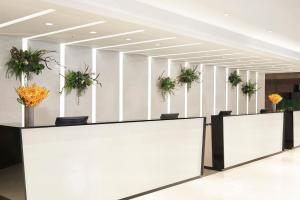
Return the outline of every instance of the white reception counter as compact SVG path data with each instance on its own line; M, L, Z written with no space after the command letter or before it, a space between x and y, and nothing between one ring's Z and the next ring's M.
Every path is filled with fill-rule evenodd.
M166 186L194 179L200 177L203 171L203 151L205 118L190 118L186 119L142 121L130 122L96 124L77 126L20 128L25 176L26 200L52 200L56 199L71 200L93 200L97 199L112 200L127 198ZM16 127L11 129L15 131Z
M283 127L284 113L269 113L267 114L239 115L240 116L212 116L212 150L213 168L219 170L225 169L274 154L283 151Z

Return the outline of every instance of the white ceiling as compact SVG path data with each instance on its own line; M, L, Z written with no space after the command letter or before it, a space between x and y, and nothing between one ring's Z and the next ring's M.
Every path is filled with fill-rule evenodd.
M183 0L137 0L137 1L152 5L175 13L189 17L220 27L254 38L262 40L288 48L295 50L300 52L300 30L297 19L300 19L300 11L299 13L300 4L300 0Z
M76 43L71 45L77 45L116 51L139 54L156 57L168 58L177 61L186 61L192 63L200 63L208 65L216 65L222 67L231 67L256 71L277 72L281 72L300 71L299 64L299 60L292 58L255 49L238 48L239 46L233 46L218 42L212 42L204 38L200 38L165 30L164 27L158 28L146 24L135 23L116 18L104 13L100 15L96 12L89 12L54 4L39 0L11 0L9 1L0 1L0 26L4 23L48 9L54 9L54 12L8 26L0 28L0 35L12 35L24 37L33 37L41 34L45 34L87 24L94 22L99 22L98 24L35 38L35 40L40 40L58 43ZM166 6L170 9L175 12L177 6L190 13L195 12L200 9L199 3L205 3L205 0L185 0L186 6L183 1L175 0L170 1L164 0L149 0L147 2L160 7ZM206 6L212 9L216 4L217 0L209 0ZM226 11L232 15L225 20L233 20L234 16L239 16L232 10ZM53 26L46 26L45 23L53 22ZM225 11L220 11L220 18L222 18ZM202 13L203 17L208 15L212 12ZM273 31L274 35L276 30L274 27L270 27ZM218 0L221 8L225 7ZM226 2L233 2L233 0L226 0ZM93 30L97 34L90 34ZM59 3L67 1L60 0ZM69 4L73 0L68 0ZM222 33L218 36L222 37Z

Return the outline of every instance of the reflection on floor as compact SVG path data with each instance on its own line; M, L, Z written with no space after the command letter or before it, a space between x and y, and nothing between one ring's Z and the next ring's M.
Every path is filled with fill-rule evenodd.
M200 179L170 188L137 198L135 200L218 200L266 200L270 199L275 200L300 200L300 192L299 188L300 184L300 148L298 148L275 156L225 171L213 174Z
M225 171L216 173L215 171L209 170L204 171L204 177L190 182L140 197L136 198L136 200L197 200L201 199L206 200L255 200L259 199L286 200L299 200L300 194L299 186L300 184L300 148L298 148L293 150L284 152L284 153L258 161L242 166ZM12 200L25 200L22 170L22 166L15 166L0 171L0 200L2 196Z
M25 200L25 190L23 178L22 166L21 165L17 165L15 166L0 170L0 200L2 200L1 197L2 195L3 200L8 200L6 199L15 200Z

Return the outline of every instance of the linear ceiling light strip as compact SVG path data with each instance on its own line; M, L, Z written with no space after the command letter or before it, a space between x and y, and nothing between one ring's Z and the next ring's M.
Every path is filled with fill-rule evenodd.
M81 40L65 43L65 45L69 45L81 43L86 42L92 41L105 39L117 37L128 35L140 33L145 31L143 30L136 30L134 31L133 31L121 33L109 35L97 37L92 38L88 39Z
M191 59L199 59L204 58L217 57L222 56L235 55L239 55L242 53L233 53L229 54L221 54L217 55L217 54L212 55L208 55L199 57L200 56L196 57L185 57L181 58L171 59L173 61L177 61Z
M182 53L168 54L162 55L152 56L152 58L163 57L173 56L182 55L194 54L199 53L203 53L214 52L225 51L229 49L215 49L217 50L213 50L199 51L188 52Z
M156 42L168 40L176 39L176 37L168 37L166 38L162 38L158 39L148 40L137 42L128 43L115 45L107 46L96 48L98 50L113 48L118 47L128 46L140 44L143 44Z
M44 10L30 15L26 16L16 19L0 24L0 28L2 28L15 24L29 20L35 18L55 12L55 10L53 9L46 9L48 10Z
M94 22L86 24L81 25L68 28L58 30L46 33L41 34L28 37L25 39L34 39L47 36L56 34L64 32L66 32L74 30L88 27L100 24L107 23L104 21L96 21L98 22Z
M134 50L125 52L123 53L133 53L142 52L155 50L168 49L172 48L183 47L192 46L201 45L201 43L192 43L188 44L176 45L163 47L151 48L138 50Z

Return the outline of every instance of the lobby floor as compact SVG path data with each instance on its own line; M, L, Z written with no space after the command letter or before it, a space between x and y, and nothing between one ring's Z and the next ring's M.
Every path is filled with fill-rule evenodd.
M270 199L275 200L299 200L300 196L300 148L297 148L265 159L232 169L218 173L213 174L197 180L163 190L144 196L135 199L137 200L216 200L266 200Z
M200 179L183 184L143 196L134 199L139 200L223 200L266 200L270 199L275 200L299 200L300 192L300 147L259 161L221 172L215 173L215 171L205 170L205 177ZM24 200L24 188L21 179L22 175L21 170L21 166L17 166L3 170L0 170L0 200L2 200L1 195L12 200Z

